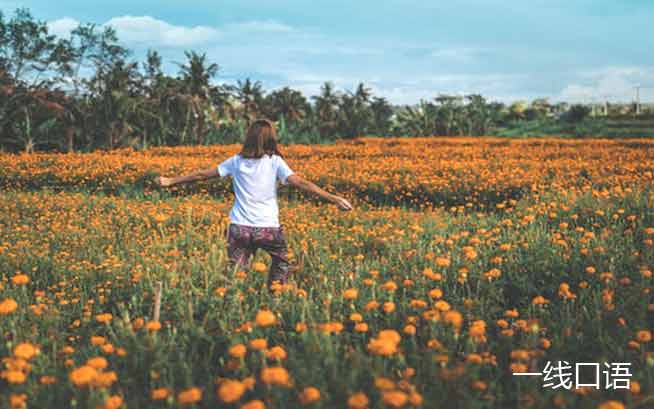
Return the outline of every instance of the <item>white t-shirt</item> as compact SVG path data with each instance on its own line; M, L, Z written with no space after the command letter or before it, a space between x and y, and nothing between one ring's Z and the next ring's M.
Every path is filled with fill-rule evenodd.
M294 173L282 158L277 155L266 155L257 159L243 158L237 154L220 163L217 168L220 177L232 176L235 195L235 201L229 215L231 223L242 225L262 227L279 227L277 196L277 179L283 184L287 184L287 178Z

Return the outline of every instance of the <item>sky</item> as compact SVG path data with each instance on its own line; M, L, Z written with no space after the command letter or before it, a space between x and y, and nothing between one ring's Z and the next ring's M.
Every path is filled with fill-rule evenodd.
M441 93L458 94L480 93L490 99L506 102L546 97L553 102L632 102L636 85L640 85L641 102L654 102L654 29L654 0L462 0L452 1L430 0L261 0L119 0L90 2L78 0L0 0L0 9L7 17L18 7L27 7L37 19L48 22L51 32L65 37L80 21L114 26L122 43L133 51L132 58L143 61L147 49L157 49L163 57L165 70L172 75L178 72L177 62L183 62L185 49L207 54L208 59L221 67L214 81L231 83L248 78L260 81L267 90L289 86L315 96L325 81L331 81L339 90L353 90L360 81L395 104L412 104L433 98Z

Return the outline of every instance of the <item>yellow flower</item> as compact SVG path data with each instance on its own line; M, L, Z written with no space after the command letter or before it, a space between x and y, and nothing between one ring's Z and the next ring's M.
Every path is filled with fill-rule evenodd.
M313 403L319 401L321 396L320 392L317 388L313 387L305 387L299 395L299 399L300 403L304 405Z
M255 320L256 324L261 327L266 327L271 326L276 324L277 319L273 312L266 310L260 310L257 314Z
M0 304L0 315L7 315L14 312L17 309L18 305L16 301L10 298L1 301Z
M202 391L196 387L192 387L181 392L177 395L177 399L180 405L187 405L199 402L202 398Z
M232 403L239 400L244 393L246 388L244 384L237 380L226 380L220 384L217 392L218 398L222 401L226 403Z

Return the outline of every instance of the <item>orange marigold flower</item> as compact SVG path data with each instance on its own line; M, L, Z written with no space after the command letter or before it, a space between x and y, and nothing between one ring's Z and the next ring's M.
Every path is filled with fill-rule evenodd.
M366 409L369 404L369 400L367 396L362 392L357 392L349 397L347 402L350 409Z
M96 321L100 323L109 323L112 319L113 317L111 313L104 313L96 315Z
M395 311L396 308L395 303L391 302L385 302L382 307L382 308L385 313L389 313L389 314Z
M0 315L7 315L14 312L17 309L18 305L16 301L10 298L6 299L4 299L0 304Z
M319 401L321 396L320 392L317 388L313 387L305 387L300 394L298 400L299 398L300 403L304 405L313 403Z
M41 384L48 385L56 383L57 380L56 377L52 376L44 375L45 376L41 376L39 381L40 381Z
M108 366L108 362L105 357L97 356L99 357L94 357L87 360L86 365L87 365L96 369L104 369Z
M14 356L26 360L30 360L39 353L39 349L31 343L19 343L14 349Z
M161 388L157 388L152 390L151 393L151 399L154 400L163 400L170 396L170 389L163 387Z
M609 400L600 404L597 408L600 409L625 409L625 405L622 402L614 400Z
M263 383L269 385L290 386L290 377L288 372L285 368L281 367L268 367L262 369L260 376Z
M25 285L29 283L30 281L30 277L25 274L19 274L12 277L11 280L14 285Z
M447 323L451 325L456 329L458 330L462 325L463 321L463 317L461 313L455 310L449 310L451 311L446 311L443 316L443 320Z
M282 360L286 359L287 355L286 351L280 346L274 346L266 352L266 357L270 359L273 359Z
M202 390L196 387L192 387L181 392L177 395L177 401L182 405L187 405L191 404L196 403L202 400Z
M145 327L148 331L155 332L160 330L161 328L161 323L157 321L149 321L145 326Z
M0 372L0 377L5 379L8 383L13 384L21 384L25 382L26 381L26 377L25 373L19 370L8 370Z
M259 273L263 273L267 270L267 266L264 263L260 262L255 262L252 267L254 271Z
M442 297L443 295L443 293L441 289L439 288L435 288L431 290L430 289L428 296L433 299L438 299Z
M367 332L368 330L368 324L363 322L360 322L356 324L354 328L356 332Z
M227 380L221 383L217 391L218 398L222 401L226 403L232 403L239 400L244 393L246 389L245 385L241 381L235 380Z
M265 409L265 405L263 401L259 400L252 400L242 405L240 409Z
M383 402L390 407L399 408L403 406L407 403L408 399L407 394L401 391L397 390L393 390L391 391L387 391L383 393L382 398Z
M70 380L75 386L80 387L88 386L94 381L98 374L97 370L95 368L88 365L85 365L80 367L73 370L69 375Z
M11 409L24 409L27 407L26 403L27 399L27 395L23 393L24 394L14 394L12 393L9 398L9 402Z
M105 400L104 408L107 409L118 409L122 406L123 402L122 396L114 395L109 397Z
M442 267L446 267L450 266L451 262L449 258L445 257L437 257L435 260L437 266Z
M652 340L652 336L650 331L646 330L641 330L637 332L636 337L638 341L642 343L645 342L649 342Z
M250 348L254 350L263 350L267 348L268 344L266 339L261 338L257 338L250 341L249 344Z
M348 289L343 292L343 296L345 299L352 300L356 299L358 296L358 290L354 288L349 288L351 289Z
M274 313L268 310L260 310L257 314L255 320L256 324L261 327L266 327L271 326L276 324L277 318Z
M231 357L236 358L244 358L247 353L247 351L246 346L241 343L231 346L228 352Z
M380 390L383 391L395 389L396 385L395 384L392 380L385 377L379 377L375 379L375 387Z

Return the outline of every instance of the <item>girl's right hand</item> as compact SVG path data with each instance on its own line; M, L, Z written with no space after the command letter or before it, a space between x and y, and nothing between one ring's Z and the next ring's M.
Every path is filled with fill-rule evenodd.
M333 202L338 205L338 207L342 210L352 210L353 208L352 204L347 200L344 198L337 196L335 196Z
M159 186L164 187L168 187L172 185L172 178L164 177L165 176L160 176L155 178L155 181Z

